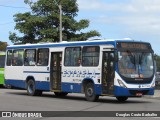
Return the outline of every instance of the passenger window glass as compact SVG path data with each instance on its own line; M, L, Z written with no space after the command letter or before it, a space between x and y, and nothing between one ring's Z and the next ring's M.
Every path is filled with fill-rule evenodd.
M85 66L98 66L99 64L99 53L100 49L99 46L86 46L88 47L83 47L82 56L82 65Z
M22 50L14 50L13 52L12 65L13 66L22 66L23 64L23 57L24 51Z
M31 50L26 50L25 53L24 65L27 66L34 66L36 62L36 50L30 49Z
M65 51L65 58L64 65L67 66L80 66L81 62L81 48L79 47L75 47L71 48L66 48Z
M49 49L38 49L38 58L37 65L42 66L47 66L48 64L49 53Z

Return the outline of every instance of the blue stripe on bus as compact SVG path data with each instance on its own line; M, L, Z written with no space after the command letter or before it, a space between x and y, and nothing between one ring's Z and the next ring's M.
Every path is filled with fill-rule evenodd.
M14 87L21 88L25 89L26 87L26 82L22 80L16 80L6 79L5 82L6 85L10 85Z
M5 79L5 84L8 85L10 85L14 87L26 89L26 81L22 80L15 80L7 79L6 81ZM35 81L36 83L36 89L39 90L50 91L50 82L44 81Z
M62 82L61 87L63 92L76 93L82 93L82 88L83 88L81 83L70 83ZM7 79L6 81L5 79L5 84L8 85L14 86L14 87L26 89L26 81L22 80L15 80ZM50 91L50 82L44 81L35 81L36 83L36 88L37 90ZM102 90L101 89L101 85L97 84L94 85L96 93L96 94L101 95Z
M81 83L70 83L62 82L62 90L63 92L76 93L82 93L83 89L82 91L83 88ZM102 93L101 85L99 84L94 84L95 91L97 95L101 95Z
M51 73L48 71L49 72L41 71L23 71L23 73Z
M146 90L148 91L146 95L154 95L154 88L139 88L141 89L135 88L125 88L117 86L114 86L114 96L135 96L130 93L130 90L133 90L141 92L142 91ZM62 87L62 91L64 92L75 93L82 93L82 88L83 88L81 83L68 83L62 82L61 87ZM5 84L8 85L14 86L14 87L26 89L26 82L23 80L12 80L8 79L10 80L5 80ZM36 88L37 90L50 91L50 82L44 81L36 81ZM102 93L102 86L99 84L95 84L94 86L96 94L99 95L103 94Z
M14 49L29 48L43 48L58 47L65 47L80 46L95 45L111 45L115 46L116 44L115 43L117 42L113 41L95 41L97 42L93 41L91 42L82 42L68 43L70 42L66 43L59 43L55 44L57 43L49 44L32 44L26 45L28 44L25 45L23 45L21 46L22 45L8 46L7 49Z

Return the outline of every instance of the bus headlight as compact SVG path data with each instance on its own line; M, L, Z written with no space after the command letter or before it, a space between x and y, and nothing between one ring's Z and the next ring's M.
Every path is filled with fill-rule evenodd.
M127 88L123 82L121 80L117 79L120 86L124 88Z
M154 88L155 86L155 82L153 82L151 86L151 88Z

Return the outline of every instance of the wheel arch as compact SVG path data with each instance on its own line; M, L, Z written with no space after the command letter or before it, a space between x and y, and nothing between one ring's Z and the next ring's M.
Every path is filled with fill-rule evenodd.
M35 83L35 80L33 76L28 76L26 79L25 84L26 82L25 87L26 88L27 88L27 84L30 79L32 79Z
M93 83L95 85L94 81L92 80L94 79L89 78L85 78L84 80L83 78L82 85L82 93L84 93L86 85L89 83Z

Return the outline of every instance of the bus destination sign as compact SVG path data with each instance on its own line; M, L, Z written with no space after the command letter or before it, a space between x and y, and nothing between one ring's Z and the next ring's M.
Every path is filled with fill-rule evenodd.
M118 48L131 49L150 49L150 45L149 44L141 43L129 43L119 42L117 45Z

